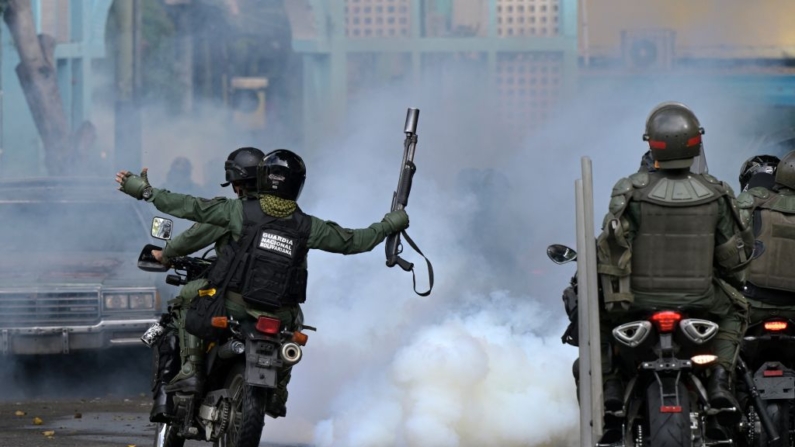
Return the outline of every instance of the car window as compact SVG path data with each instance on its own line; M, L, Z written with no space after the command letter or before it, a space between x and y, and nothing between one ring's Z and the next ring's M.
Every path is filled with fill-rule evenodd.
M0 203L0 245L6 253L19 251L23 253L38 252L135 252L148 242L147 229L136 211L135 207L125 203L101 202L32 202L28 203Z

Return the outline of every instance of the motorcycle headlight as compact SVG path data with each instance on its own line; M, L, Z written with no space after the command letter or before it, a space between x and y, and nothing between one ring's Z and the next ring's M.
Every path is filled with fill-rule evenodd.
M104 296L104 305L105 309L113 310L118 309L127 309L129 306L129 296L126 294L109 294Z
M153 308L154 300L152 293L143 293L139 294L129 294L129 309L149 309Z

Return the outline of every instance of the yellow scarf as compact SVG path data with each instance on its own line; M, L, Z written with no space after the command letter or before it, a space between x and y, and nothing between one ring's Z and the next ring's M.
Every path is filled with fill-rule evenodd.
M289 216L296 210L297 206L296 202L294 201L281 198L271 195L260 195L260 206L265 213L271 216L279 218L284 218Z

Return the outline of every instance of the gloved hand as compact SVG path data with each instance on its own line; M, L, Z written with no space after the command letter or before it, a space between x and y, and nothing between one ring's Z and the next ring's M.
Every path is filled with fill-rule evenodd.
M387 234L392 234L397 233L404 230L409 227L409 217L405 210L400 210L392 212L385 215L381 222L386 225Z
M120 184L119 190L139 200L147 198L147 195L151 193L152 188L148 181L147 168L142 169L141 176L137 176L127 171L121 171L116 174L116 182Z

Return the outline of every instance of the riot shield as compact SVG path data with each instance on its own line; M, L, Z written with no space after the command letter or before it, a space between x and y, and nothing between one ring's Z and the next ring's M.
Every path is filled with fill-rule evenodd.
M593 187L592 164L589 157L581 157L582 178L575 182L577 234L577 252L579 339L580 369L580 446L593 446L601 438L603 429L603 395L599 322L599 305L596 266L596 247L594 235Z

